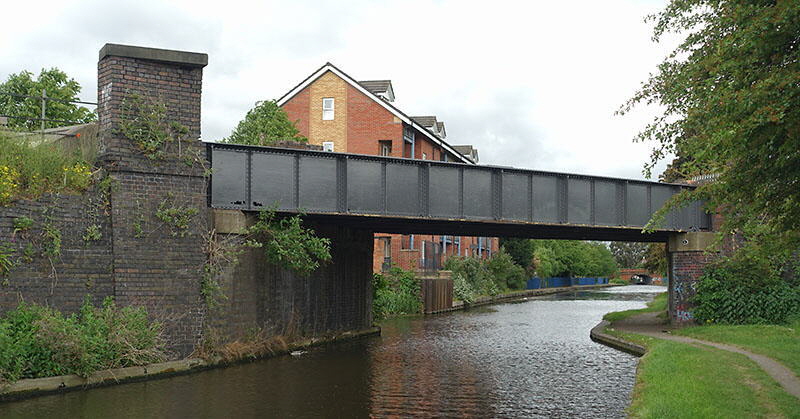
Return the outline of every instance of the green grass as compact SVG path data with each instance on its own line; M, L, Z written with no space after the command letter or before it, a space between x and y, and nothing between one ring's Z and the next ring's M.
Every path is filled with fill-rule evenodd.
M619 321L638 314L644 313L665 311L667 304L667 293L663 293L656 296L652 301L648 303L646 308L607 313L602 319L612 322Z
M800 418L800 401L787 393L759 367L745 356L724 351L647 337L625 334L625 338L647 345L648 352L640 361L632 402L628 412L632 418L716 418L739 417L779 417Z
M699 339L735 345L750 351L770 357L780 362L800 377L800 319L795 319L787 325L720 325L698 326L678 330L674 333Z

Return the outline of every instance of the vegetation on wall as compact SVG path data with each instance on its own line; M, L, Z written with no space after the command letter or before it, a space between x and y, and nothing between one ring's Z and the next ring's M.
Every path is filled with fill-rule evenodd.
M133 141L144 155L151 159L163 159L166 155L167 147L174 142L178 147L177 154L181 155L181 142L185 140L188 133L188 128L177 122L167 119L167 106L163 103L147 98L135 93L129 93L123 101L121 109L122 117L119 123L119 132L125 137Z
M131 307L118 308L111 298L106 298L101 307L94 307L87 296L78 313L66 316L50 308L34 304L23 303L0 318L0 381L13 381L25 378L36 378L69 374L76 374L85 377L95 371L106 369L148 364L165 360L164 346L161 323L149 321L146 309Z
M797 265L784 265L784 272L776 271L768 255L763 254L763 249L750 245L731 257L720 259L706 269L697 285L697 294L694 300L696 306L693 313L699 323L743 324L754 323L785 323L795 316L800 316L800 282L794 273L788 274L788 270L797 270Z
M290 141L307 142L306 138L301 136L294 122L290 121L285 111L273 100L269 100L256 103L255 107L251 109L230 135L221 142L237 144L267 146L272 145L280 141Z
M422 306L420 284L413 271L407 271L395 266L393 266L388 272L383 274L377 273L373 274L372 286L373 288L373 317L375 321L380 320L390 315L413 314L420 313Z
M306 275L317 269L320 264L331 261L330 246L330 239L318 237L313 230L303 226L301 216L279 218L273 210L260 212L256 223L248 228L249 237L246 243L249 247L261 248L269 262Z

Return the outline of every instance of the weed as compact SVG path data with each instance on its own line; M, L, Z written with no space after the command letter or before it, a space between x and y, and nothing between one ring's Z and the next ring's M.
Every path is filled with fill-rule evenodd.
M186 206L178 206L171 204L169 199L164 199L159 205L155 214L157 218L170 227L172 236L186 237L185 236L190 226L190 220L200 212L197 208Z
M85 242L94 241L99 241L102 237L102 233L100 224L93 224L88 226L87 227L82 237Z

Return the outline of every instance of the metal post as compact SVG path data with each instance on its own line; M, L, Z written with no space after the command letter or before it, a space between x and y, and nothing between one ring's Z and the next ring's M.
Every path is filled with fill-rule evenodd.
M46 104L47 99L46 90L42 88L41 110L41 121L40 125L42 133L42 135L44 134L45 126Z

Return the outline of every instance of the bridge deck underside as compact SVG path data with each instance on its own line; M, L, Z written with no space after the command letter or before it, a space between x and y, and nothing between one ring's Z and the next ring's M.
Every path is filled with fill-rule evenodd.
M654 213L672 196L688 186L642 181L430 161L276 148L209 144L209 156L212 162L210 205L215 208L257 211L272 208L280 212L293 213L304 212L313 218L388 233L439 234L640 241L664 241L669 232L707 230L710 223L699 202L667 215L661 231L642 235L641 230Z

